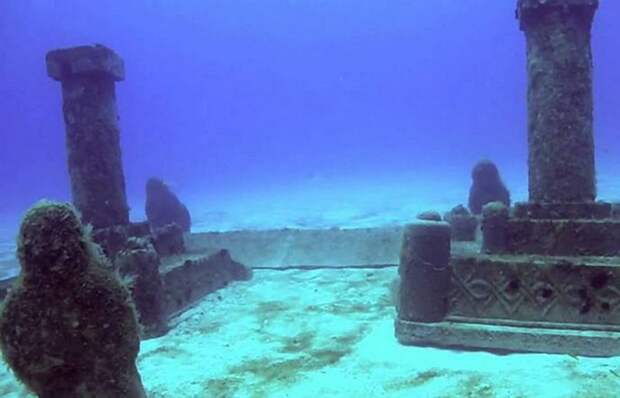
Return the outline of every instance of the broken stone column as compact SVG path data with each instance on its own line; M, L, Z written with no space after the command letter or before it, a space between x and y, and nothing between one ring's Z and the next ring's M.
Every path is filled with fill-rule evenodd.
M590 34L594 14L598 6L598 0L518 0L517 13L521 29L525 32L527 45L529 178L529 194L531 202L592 202L595 198L595 177L594 150L592 126L593 114L592 85L592 64Z
M447 222L425 221L421 220L407 226L404 234L399 266L400 284L398 304L398 318L404 321L427 322L438 322L444 320L448 307L447 295L450 289L450 280L451 272L449 267L451 227Z
M116 225L127 224L129 220L122 163L115 91L115 82L124 80L124 67L122 59L110 49L100 45L69 48L51 51L46 56L47 72L50 77L62 83L63 111L66 129L66 141L73 202L81 213L83 222L92 224L94 228L102 228Z

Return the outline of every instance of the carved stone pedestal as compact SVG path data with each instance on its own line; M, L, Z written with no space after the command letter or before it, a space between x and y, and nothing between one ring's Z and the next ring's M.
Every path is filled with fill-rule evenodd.
M445 296L447 305L442 319L431 321L398 315L395 327L397 339L404 344L430 344L442 346L602 356L620 355L620 223L616 206L596 201L594 143L592 131L592 95L590 29L599 0L517 0L517 16L527 39L528 100L529 202L517 204L510 214L500 203L490 203L483 210L483 243L479 253L453 249L449 267L450 283L425 286L426 300L440 301ZM400 286L401 303L416 297L414 293L402 288L413 284L405 279ZM409 258L417 258L408 245L403 245L401 268L410 264Z
M620 356L620 257L581 257L559 256L462 254L451 259L451 285L448 294L448 311L443 321L434 323L412 322L401 319L396 320L396 335L402 344L426 344L457 347L480 348L503 351L527 351L594 356Z

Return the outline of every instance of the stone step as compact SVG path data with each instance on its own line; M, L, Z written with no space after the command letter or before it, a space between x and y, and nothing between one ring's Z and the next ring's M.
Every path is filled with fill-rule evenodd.
M396 336L401 344L412 345L428 345L454 348L459 349L481 349L500 352L541 352L553 354L566 354L583 356L608 357L620 355L620 332L612 332L592 330L562 329L493 325L477 323L453 322L426 323L402 321L397 319L395 323Z
M519 202L514 204L513 217L518 218L541 219L606 219L611 218L614 214L614 204L603 202L587 202L565 203L552 203L530 202Z
M599 256L620 256L620 220L574 219L525 219L514 218L507 221L506 229L506 253L514 253L556 255Z

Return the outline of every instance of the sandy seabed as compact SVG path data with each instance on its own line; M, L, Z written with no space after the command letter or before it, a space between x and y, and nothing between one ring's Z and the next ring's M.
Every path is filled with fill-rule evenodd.
M497 355L483 352L464 352L435 348L402 346L397 343L393 331L394 309L389 287L396 274L396 268L355 270L331 269L308 271L256 271L253 281L234 284L207 298L172 322L173 329L166 336L142 342L138 366L150 398L249 397L469 397L473 398L500 397L598 398L617 397L620 390L620 358L590 358L561 355L526 354ZM30 397L3 365L0 371L0 394L4 397Z

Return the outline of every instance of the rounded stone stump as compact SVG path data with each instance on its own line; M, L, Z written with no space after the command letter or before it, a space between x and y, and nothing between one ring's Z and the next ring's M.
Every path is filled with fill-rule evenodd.
M4 301L0 313L0 346L4 359L18 378L38 397L147 398L135 362L140 348L139 327L129 293L118 276L111 271L108 261L94 244L87 229L83 227L73 206L61 203L40 202L28 211L24 217L18 237L17 251L22 271Z
M80 212L84 222L92 224L94 228L100 228L128 224L129 220L129 211L126 198L124 175L122 165L118 119L115 91L115 82L124 79L124 69L122 59L110 49L100 45L76 47L51 51L46 56L47 72L50 77L62 83L63 109L65 123L68 164L73 202Z
M481 250L483 253L496 254L504 252L507 244L506 231L509 215L509 211L507 206L501 202L492 202L482 207L482 228L483 241Z
M404 234L399 266L400 284L398 303L398 319L405 321L428 322L439 322L443 320L448 310L448 301L447 296L449 291L451 273L449 265L451 228L447 222L427 221L418 221L406 227Z

